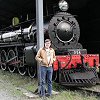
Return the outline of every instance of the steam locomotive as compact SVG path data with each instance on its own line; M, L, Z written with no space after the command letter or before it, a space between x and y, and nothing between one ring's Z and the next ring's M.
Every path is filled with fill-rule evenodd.
M69 13L65 12L68 8L68 3L65 1L63 0L59 2L59 8L62 10L58 12L53 16L49 16L50 20L45 20L44 18L44 38L50 38L52 42L52 47L55 49L56 53L57 60L55 61L53 65L54 71L53 79L56 80L58 80L59 83L63 85L74 86L95 85L98 81L98 76L96 70L99 64L99 54L87 54L87 50L85 49L83 49L82 45L79 43L78 43L80 36L80 28L78 23L75 17ZM36 76L37 70L35 58L35 56L37 52L37 41L36 37L37 35L36 31L37 29L35 23L30 24L32 25L28 25L28 27L24 28L21 27L16 30L5 31L1 31L0 36L0 65L2 70L7 70L7 69L12 73L16 71L16 68L20 74L23 75L25 75L27 71L28 73L28 75L32 78L34 78Z

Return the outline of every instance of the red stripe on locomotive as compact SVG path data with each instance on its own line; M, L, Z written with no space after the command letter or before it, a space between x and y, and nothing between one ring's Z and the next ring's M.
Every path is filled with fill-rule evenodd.
M65 67L67 68L66 69L76 68L78 64L82 64L81 60L81 55L74 55L71 56L71 62L70 60L70 55L65 55L67 56L56 56L57 60L55 61L53 65L54 71L58 70L58 60L60 63L61 70L62 69ZM99 54L85 54L83 55L82 56L84 57L83 61L85 62L83 63L87 63L89 67L94 67L94 62L97 67L99 64ZM66 67L67 63L68 65L67 67ZM69 65L68 63L70 61ZM95 63L94 61L95 59Z

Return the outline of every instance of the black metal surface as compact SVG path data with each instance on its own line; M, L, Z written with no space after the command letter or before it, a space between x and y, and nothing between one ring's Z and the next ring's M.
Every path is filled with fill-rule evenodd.
M79 68L75 69L69 69L71 70L64 69L60 69L59 72L59 81L61 85L74 86L88 86L95 85L98 81L98 76L96 72L96 69L94 68Z
M8 61L11 61L8 63L8 69L9 69L9 71L12 73L15 71L16 67L18 66L16 64L13 65L13 64L10 63L16 62L17 59L16 59L17 58L14 50L11 49L8 51L8 55L7 56L8 56ZM15 59L14 59L15 58Z
M0 60L1 64L0 65L2 70L6 70L7 68L6 63L7 59L7 55L5 50L1 50L0 55Z
M56 35L59 40L59 41L67 43L65 42L67 42L71 41L73 38L73 29L71 25L72 24L67 21L61 21L57 26L57 31Z
M37 66L35 65L33 66L29 66L28 69L28 74L30 77L31 78L37 77L36 76L37 74L37 70L35 66Z
M72 15L68 13L60 12L61 13L57 13L51 20L48 28L50 39L51 39L53 44L58 48L76 48L76 46L78 42L80 35L80 31L78 23L76 19Z
M68 53L69 51L71 55L80 54L87 54L87 49L68 49Z
M32 46L27 46L29 47L25 47L24 51L25 53L25 57L26 59L25 60L27 65L29 66L33 66L34 65L36 61L35 60L35 56L34 47Z

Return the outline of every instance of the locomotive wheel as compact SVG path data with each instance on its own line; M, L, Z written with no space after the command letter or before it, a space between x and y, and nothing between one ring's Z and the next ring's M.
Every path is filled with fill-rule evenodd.
M26 74L26 67L24 66L19 66L18 69L19 74L22 75L22 76Z
M8 60L13 59L11 58L15 57L15 52L13 50L9 50L8 55ZM8 65L8 69L12 74L14 72L16 68L14 67L17 65L10 64L12 65ZM17 60L15 59L13 60L11 61L13 62Z
M6 70L7 68L6 63L5 63L7 60L7 56L5 50L2 50L1 53L1 68L2 70Z
M32 67L34 66L29 66L28 69L28 75L32 78L34 78L36 75L36 68Z
M20 58L21 62L18 68L18 70L19 74L22 75L22 76L26 74L26 66L24 64L24 58L22 58L22 61Z
M58 75L57 71L54 71L53 74L53 81L57 81Z

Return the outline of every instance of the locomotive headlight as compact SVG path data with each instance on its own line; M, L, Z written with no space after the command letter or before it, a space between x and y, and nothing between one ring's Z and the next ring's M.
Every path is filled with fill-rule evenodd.
M59 3L59 7L61 11L67 11L68 9L68 3L64 0L60 0Z

